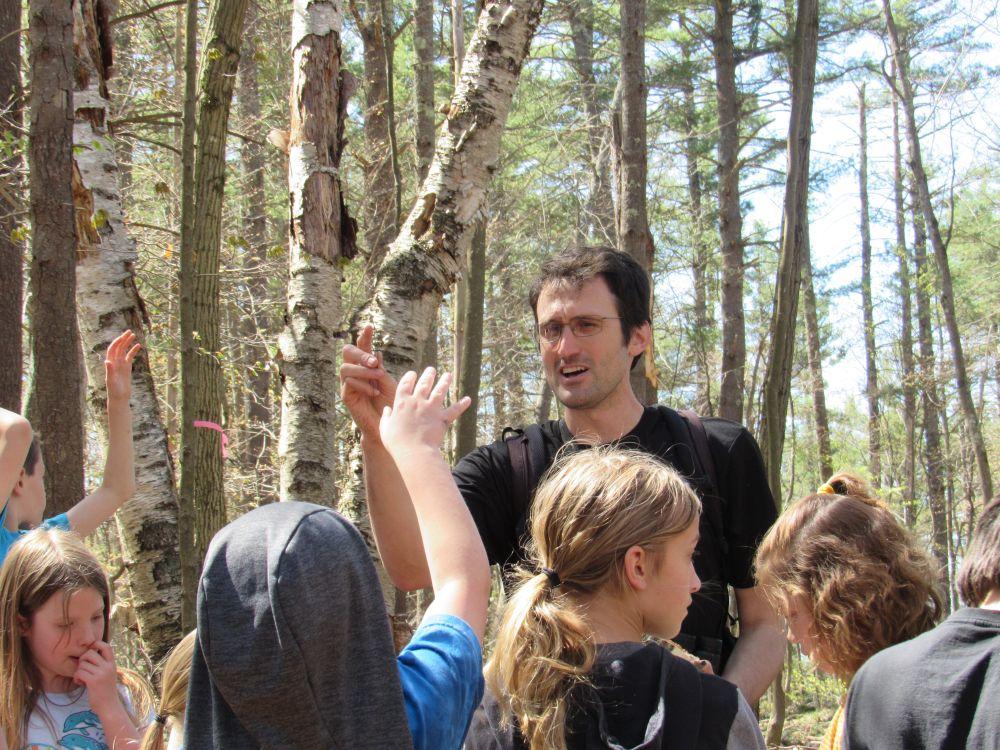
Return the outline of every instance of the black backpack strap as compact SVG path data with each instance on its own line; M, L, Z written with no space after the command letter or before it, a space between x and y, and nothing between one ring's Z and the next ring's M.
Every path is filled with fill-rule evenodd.
M692 410L679 410L678 412L686 423L691 440L691 444L702 470L708 478L712 486L712 492L702 497L703 510L716 536L721 549L724 556L728 555L728 541L724 532L722 505L722 499L719 490L719 483L715 463L711 453L707 431L701 418Z
M547 465L541 425L533 424L522 429L504 428L502 438L507 447L513 478L513 494L511 508L517 542L513 555L503 567L509 572L515 564L524 560L524 549L530 535L528 522L531 500Z
M702 682L698 672L694 666L683 660L664 652L662 656L663 662L662 668L663 672L661 693L665 702L665 719L663 727L663 738L669 738L671 747L695 748L699 746L699 738L702 720Z

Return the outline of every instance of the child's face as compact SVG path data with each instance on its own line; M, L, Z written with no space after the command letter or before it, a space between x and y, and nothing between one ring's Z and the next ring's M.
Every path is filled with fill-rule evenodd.
M44 690L52 692L67 692L74 687L73 677L76 673L79 663L79 658L104 637L104 599L96 588L89 587L73 592L66 601L62 592L54 594L27 620L22 620L22 636L25 640L33 662L41 674Z
M692 600L692 594L700 590L700 581L694 569L693 557L699 538L699 528L697 520L685 530L669 539L662 545L659 556L659 565L650 573L648 588L642 592L642 613L645 632L666 639L676 637Z
M787 637L790 642L798 644L804 654L810 658L818 668L824 671L830 671L820 657L817 648L814 627L814 620L809 600L805 595L797 594L789 599L786 606Z

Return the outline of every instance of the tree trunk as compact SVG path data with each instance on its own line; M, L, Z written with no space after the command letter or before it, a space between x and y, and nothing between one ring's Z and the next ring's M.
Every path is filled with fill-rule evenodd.
M742 225L739 176L739 127L741 116L741 98L736 85L736 66L733 36L733 0L715 0L715 22L712 37L714 55L719 129L718 153L720 236L723 263L722 280L722 374L719 397L719 416L739 422L743 421L744 377L746 351L743 294L744 279Z
M868 191L867 146L867 105L865 97L865 88L862 83L859 93L859 126L860 130L859 179L861 246L861 286L866 364L866 398L868 407L869 467L873 485L877 489L881 484L881 449L879 403L876 354L875 329L871 283L871 267L872 257Z
M771 491L776 499L782 496L781 467L794 345L801 270L807 238L807 207L812 108L818 40L818 0L798 0L794 45L790 67L791 79L791 112L788 141L788 167L784 205L782 240L775 289L775 298L769 337L771 342L764 380L761 443Z
M398 232L399 210L397 206L394 172L392 105L389 95L389 77L391 46L391 30L384 27L382 3L389 0L367 0L365 18L356 18L364 49L365 101L364 134L367 163L364 168L365 182L364 199L362 205L362 222L365 228L365 241L367 254L365 278L373 280L390 244ZM371 293L372 288L365 288L365 297Z
M617 232L620 249L633 257L651 276L653 268L654 247L648 224L646 200L647 169L645 51L646 0L633 0L621 5L621 79L622 91L616 157L619 163L618 180ZM656 401L657 382L652 338L649 346L631 373L632 388L641 403L650 404Z
M901 304L901 320L900 355L903 398L905 495L904 500L904 519L910 528L915 523L916 509L916 400L912 321L913 316L910 275L910 261L906 243L904 191L898 109L898 100L893 96L893 124L894 166L893 173L896 237L896 249L899 265L899 289Z
M73 130L73 13L70 3L47 0L33 0L29 3L30 97L29 145L28 149L31 226L30 317L33 370L28 416L42 437L48 516L64 512L84 496L83 370L75 304L76 290L76 219L73 204L72 134Z
M931 512L932 530L932 548L943 569L947 570L947 549L948 545L945 510L945 492L944 475L947 471L942 455L938 389L933 340L933 326L931 316L931 298L929 292L934 283L926 252L926 236L923 221L916 203L915 189L911 194L913 205L915 280L915 292L918 322L920 391L923 416L923 454L929 506Z
M600 105L593 61L594 33L594 10L592 0L572 0L567 6L574 51L570 62L580 80L580 91L586 119L589 178L588 192L583 231L597 243L614 246L616 242L613 201L612 197L608 145L605 135L606 129L603 123L603 113Z
M108 345L125 329L131 329L141 336L150 323L137 289L134 269L138 260L136 249L124 226L119 181L119 167L107 128L110 107L106 85L107 70L101 59L110 59L109 35L101 24L106 21L94 0L78 0L73 3L77 46L74 142L74 198L81 231L78 237L76 270L80 329L89 379L89 400L102 431L106 432L106 397L104 359ZM135 451L136 493L116 514L140 637L152 661L160 661L181 636L181 571L178 558L177 499L172 458L168 449L166 431L159 410L146 348L142 349L133 366L132 416Z
M434 33L434 0L416 0L414 12L414 37L413 41L415 57L414 70L415 85L414 89L415 101L415 142L417 158L417 182L422 183L426 177L434 155L435 124L434 95L434 66L436 54L436 39Z
M195 548L199 567L211 538L226 522L221 434L213 429L194 426L196 421L222 425L225 396L221 362L219 276L222 210L226 172L226 138L247 0L213 0L209 15L208 37L205 43L199 87L194 181L190 191L199 217L189 225L190 234L182 239L180 280L181 298L182 441L183 445L181 489L182 502L195 509Z
M543 0L498 0L486 3L468 50L461 79L440 134L434 161L414 206L380 269L373 299L359 317L359 322L372 321L387 368L396 375L413 368L421 356L431 317L461 269L480 211L487 184L498 165L500 139L521 68L540 17Z
M770 346L764 379L760 433L769 486L775 498L782 498L781 470L787 408L789 399L795 339L799 290L802 277L802 263L809 262L808 243L808 192L812 113L818 41L819 0L798 0L793 47L790 61L791 103L788 142L788 163L783 211L781 247L775 289L775 299L769 334ZM776 711L767 731L768 741L781 740L785 713ZM775 684L776 695L782 692L780 672Z
M695 82L693 70L682 82L681 86L684 99L683 111L686 133L684 142L685 162L688 184L688 195L691 207L693 256L691 265L693 284L693 333L691 341L696 374L697 391L695 409L699 414L710 416L714 414L712 400L712 375L709 355L714 324L709 309L709 251L704 238L704 217L702 205L702 177L699 165L699 143L697 110L695 100ZM691 44L682 44L683 60L687 68L691 69Z
M24 209L21 205L20 155L15 152L0 160L0 179L9 190L12 200L0 201L0 286L4 291L0 296L0 407L16 412L21 411L21 382L23 367L22 334L23 280L23 241L16 236L17 216ZM0 7L0 142L19 138L22 126L22 89L20 75L21 2L5 2Z
M457 457L464 456L477 446L478 438L478 413L483 357L483 338L487 237L486 219L477 224L472 240L469 258L467 303L465 309L465 342L459 380L459 393L472 399L471 406L462 414L457 423L455 453Z
M811 379L811 385L818 450L818 470L820 483L833 475L832 454L822 366L822 343L818 320L816 298L811 260L811 249L807 234L807 239L803 247L804 253L802 269L803 299L805 312L808 352L808 361Z
M267 313L267 253L269 242L265 187L265 161L263 147L259 142L244 140L240 145L242 165L245 177L244 235L245 239L244 274L247 290L246 303L240 325L244 350L244 369L249 386L243 395L246 418L242 460L245 474L252 479L254 504L274 501L271 484L260 481L270 479L271 449L269 437L271 422L271 379L266 341L270 339L271 328ZM247 10L245 45L239 70L239 105L245 131L255 135L260 134L261 110L257 71L257 5L250 3Z
M282 422L279 448L281 499L306 501L329 505L336 505L335 397L338 390L337 355L337 333L341 318L340 263L356 254L356 226L344 203L339 175L343 145L343 125L347 104L356 82L342 66L341 42L342 12L339 2L296 0L293 11L291 122L289 161L289 200L291 206L289 280L285 331L281 337Z
M993 497L992 478L978 413L973 401L954 305L953 288L946 246L940 232L938 221L933 209L927 176L924 169L915 114L914 95L909 76L907 58L901 46L889 1L882 0L890 46L897 74L898 85L896 93L902 105L907 127L907 137L909 148L909 163L919 206L923 215L926 231L935 255L940 287L940 302L949 335L958 396L962 414L974 452L983 498Z

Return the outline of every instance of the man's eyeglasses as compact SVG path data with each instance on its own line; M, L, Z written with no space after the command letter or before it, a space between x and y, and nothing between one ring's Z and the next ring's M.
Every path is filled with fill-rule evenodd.
M582 338L593 336L601 332L604 326L604 322L608 320L620 320L620 317L602 316L585 316L572 318L568 323L552 321L537 325L537 332L540 339L546 343L553 344L561 339L564 329L568 327L575 337Z

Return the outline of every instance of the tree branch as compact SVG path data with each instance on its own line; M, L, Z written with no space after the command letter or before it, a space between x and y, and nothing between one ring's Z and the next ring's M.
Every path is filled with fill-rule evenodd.
M140 11L115 17L111 19L111 24L114 25L138 18L150 15L160 10L180 5L186 4L186 0L168 0L153 6L150 6Z

